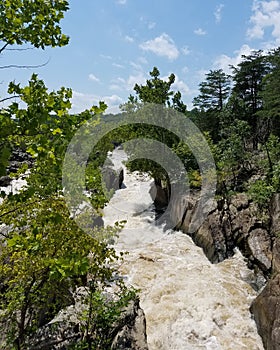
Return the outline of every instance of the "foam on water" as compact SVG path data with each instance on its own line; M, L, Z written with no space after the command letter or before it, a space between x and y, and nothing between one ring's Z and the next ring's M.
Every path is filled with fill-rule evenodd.
M264 350L262 342L248 308L257 294L246 281L250 280L252 273L247 267L242 255L237 251L234 257L218 264L213 265L208 260L201 249L195 245L189 237L181 232L165 231L160 227L153 225L154 215L152 208L152 202L149 192L152 182L150 178L134 174L129 174L125 169L124 188L117 191L104 211L105 224L112 224L116 221L127 220L127 223L115 245L117 250L125 250L130 253L120 267L121 272L126 276L127 282L140 290L141 306L145 313L147 321L147 336L150 350L193 350L197 349L212 350ZM112 159L116 158L119 164L125 157L124 151L113 151Z

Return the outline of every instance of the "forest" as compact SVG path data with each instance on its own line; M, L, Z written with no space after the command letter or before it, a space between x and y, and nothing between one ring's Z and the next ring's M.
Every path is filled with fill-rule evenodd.
M65 202L62 181L62 170L65 153L72 138L80 127L98 127L106 131L107 121L125 119L131 114L140 112L150 104L160 105L168 111L175 111L188 118L196 125L207 141L216 164L217 182L216 198L227 198L238 192L246 192L258 206L260 220L268 220L269 204L273 194L280 191L280 100L279 96L280 80L280 48L267 51L253 51L227 74L220 69L209 71L199 86L199 94L193 101L194 108L189 111L182 98L181 92L172 90L176 75L170 74L167 80L161 79L158 67L151 68L150 77L143 86L136 84L126 103L120 106L121 112L117 115L106 114L106 104L102 102L78 114L71 114L71 103L72 91L70 87L62 87L57 91L50 91L37 74L33 73L26 87L11 81L6 96L0 96L1 102L7 103L0 110L0 181L24 177L28 184L17 194L1 192L2 202L0 206L0 326L3 331L0 337L1 349L28 349L29 340L34 336L40 327L48 322L64 307L71 304L71 291L80 286L88 286L88 293L85 297L89 307L81 316L83 321L82 338L80 342L73 345L73 349L110 349L113 323L120 317L123 308L131 300L137 298L137 290L127 287L122 279L118 278L116 263L123 258L122 254L117 254L110 242L126 223L119 222L113 227L98 227L93 224L86 233L73 218ZM68 2L63 0L49 2L20 0L15 2L6 0L0 3L0 54L4 55L8 48L28 43L35 48L60 47L67 45L69 38L61 31L60 22L68 8ZM95 145L87 161L85 173L85 182L96 217L100 216L109 197L102 185L101 169L109 151L114 150L114 144L121 144L128 140L143 137L165 143L181 160L186 170L191 189L198 191L201 187L201 177L199 165L188 145L172 133L162 128L134 124L121 127L106 133L105 137ZM166 170L151 159L139 159L126 164L131 171L136 170L149 173L158 185L169 188L170 182ZM103 291L114 282L116 286L115 299L108 303ZM24 155L19 167L10 167L20 152Z

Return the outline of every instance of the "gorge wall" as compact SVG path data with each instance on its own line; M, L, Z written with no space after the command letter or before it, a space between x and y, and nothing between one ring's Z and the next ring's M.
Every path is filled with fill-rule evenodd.
M232 256L237 247L247 260L248 267L254 270L255 276L252 286L257 290L263 289L253 302L250 309L256 321L259 333L263 339L264 347L268 350L275 350L280 348L280 240L279 236L280 230L280 194L275 194L271 200L269 214L269 218L260 219L260 214L257 207L245 193L239 193L233 196L228 200L218 200L214 202L205 221L199 229L191 233L190 226L196 213L198 194L194 192L187 195L175 196L172 203L170 203L170 221L176 228L190 235L195 243L203 249L205 254L212 263L218 263Z

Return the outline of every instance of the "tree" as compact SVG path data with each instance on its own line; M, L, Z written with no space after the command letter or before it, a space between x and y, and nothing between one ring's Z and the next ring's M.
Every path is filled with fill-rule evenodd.
M0 175L4 174L8 163L11 149L18 146L33 157L33 163L27 178L28 185L17 194L8 195L1 193L4 202L0 205L0 225L7 225L8 233L1 232L0 257L0 300L1 344L7 349L15 349L19 350L28 348L28 337L32 337L38 328L47 322L63 307L70 304L72 300L70 290L79 285L86 285L89 274L92 278L91 285L95 293L102 295L105 286L113 279L116 272L115 263L119 258L114 249L108 246L108 239L118 231L117 227L100 229L90 226L88 235L81 230L71 216L64 201L61 180L62 165L67 145L79 127L90 119L94 119L94 125L98 123L99 117L106 109L106 105L101 102L99 107L94 106L78 115L70 115L72 90L64 87L56 91L49 92L43 81L33 74L28 85L23 87L15 82L10 83L8 93L19 97L24 104L24 108L15 102L0 110ZM29 43L35 47L43 49L47 46L62 46L67 44L68 39L61 31L59 23L68 7L68 2L61 0L3 0L0 5L0 39L2 43L0 54L10 45ZM87 328L88 334L87 341L89 350L91 338L103 332L100 328L104 323L108 331L108 314L113 315L116 321L114 310L104 306L105 298L100 297L95 302L95 306L107 313L98 315L98 324L94 323L94 313L89 314L91 326ZM100 189L99 176L94 182L94 175L89 180L90 170L87 174L87 185ZM120 298L127 295L127 289L120 280ZM104 198L92 201L96 208L104 203ZM98 161L91 169L99 175ZM27 167L23 166L15 176L27 171ZM132 294L124 299L126 303L133 295Z
M181 93L172 91L171 88L175 81L175 77L174 72L170 74L167 81L159 78L160 72L158 68L154 67L150 73L151 79L146 80L146 85L141 85L135 84L134 89L137 96L134 102L139 100L142 103L151 103L160 104L171 107L183 113L186 112L186 105L182 102L181 97Z
M29 43L35 47L44 49L47 46L55 47L56 46L63 46L67 44L69 40L69 37L62 33L59 23L64 16L64 12L68 10L68 1L64 0L52 0L48 1L40 0L3 0L0 4L0 41L2 45L0 49L1 54L8 46L16 44L19 45Z
M158 68L154 67L150 73L151 79L147 80L145 85L141 85L135 84L134 89L140 101L150 103L165 104L169 103L170 96L174 94L170 90L171 85L175 82L175 76L172 72L166 81L159 79L160 73Z
M206 80L199 85L200 95L194 99L194 106L198 107L201 110L207 111L211 110L218 111L222 111L227 100L229 96L231 80L229 75L225 74L222 69L217 70L210 70L210 72L206 74Z
M3 0L0 4L0 54L10 46L17 45L30 44L36 48L40 48L44 49L47 45L52 47L65 45L69 42L69 37L62 33L59 23L64 16L64 12L68 10L68 1L64 0L50 0L52 1L36 0L32 1L28 0ZM10 112L2 108L0 112L1 131L0 132L0 176L5 174L5 171L12 146L11 134L13 134L15 126L11 116ZM0 102L16 97L21 97L15 88L12 96L3 98ZM9 65L0 68L7 68L14 67L14 65Z
M179 91L175 92L171 89L175 81L175 74L171 73L167 80L161 79L159 69L155 66L150 73L151 78L147 80L145 85L134 85L134 91L136 92L136 96L130 95L127 103L121 106L121 109L126 113L141 113L141 109L144 110L143 120L154 117L153 116L154 109L152 105L159 105L165 107L168 114L168 109L176 110L185 114L187 109L186 105L182 101L182 96ZM166 145L171 148L173 145L178 143L177 136L163 128L150 125L146 125L132 125L125 129L124 139L128 139L132 137L149 138L156 140ZM131 171L138 170L149 173L154 179L156 184L160 185L163 182L168 185L168 180L167 175L163 168L150 159L137 159L128 165ZM151 107L149 111L149 104L151 104Z
M221 70L210 70L210 72L206 74L206 80L200 83L199 87L200 93L193 101L194 106L198 108L199 114L196 116L200 125L204 131L210 131L212 136L213 140L217 141L219 137L220 123L220 115L223 110L230 93L230 87L231 81L230 76L226 74Z
M258 121L257 112L261 110L263 106L263 103L261 95L262 87L262 81L268 71L268 66L262 51L254 51L250 56L242 56L242 61L236 67L232 67L233 71L233 79L234 83L233 92L233 97L237 100L237 104L242 104L243 108L243 116L236 115L237 118L246 120L251 128L252 132L252 144L254 149L256 149L260 138L260 131Z
M269 71L263 80L262 85L262 90L260 94L263 101L263 108L257 113L263 125L267 126L266 127L263 134L267 137L269 134L271 132L280 137L280 101L279 97L280 85L280 48L277 48L269 53L266 58L269 66Z

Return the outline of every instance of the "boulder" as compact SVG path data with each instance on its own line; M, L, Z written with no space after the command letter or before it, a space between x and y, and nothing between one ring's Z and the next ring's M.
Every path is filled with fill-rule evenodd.
M9 176L8 175L0 177L0 187L4 187L9 186L13 179Z
M118 324L115 330L116 334L113 341L111 348L113 350L148 350L147 342L146 329L146 321L145 316L143 311L140 307L138 298L134 302L130 302L126 310Z
M280 193L275 193L271 201L270 209L271 225L271 233L274 238L272 252L273 250L272 268L272 272L275 273L280 273Z
M166 191L160 186L153 183L149 191L149 193L151 197L154 202L156 209L160 210L164 208L168 205L168 199Z
M256 261L257 265L264 271L269 271L271 267L272 259L271 243L271 239L267 231L263 229L259 228L256 229L252 231L251 231L247 240L249 249L250 249L252 255Z
M250 308L250 310L254 316L258 329L258 331L262 338L264 346L266 350L280 350L280 273L273 278L274 279L269 280L266 286L258 296L253 302Z
M111 190L115 191L121 188L123 183L124 177L124 172L122 168L117 169L113 169L115 168L108 166L106 166L102 168L102 178L106 188L109 193Z
M65 350L69 348L74 344L82 340L83 335L82 328L83 317L80 317L87 308L87 307L83 302L84 298L88 292L86 287L81 287L77 289L75 296L75 304L72 305L63 310L52 320L47 324L39 329L36 334L32 338L28 340L28 350ZM134 301L133 299L124 310L121 317L113 327L112 331L113 339L111 346L111 350L148 350L146 331L146 321L144 313L139 304L139 300L137 297ZM107 298L109 299L112 297L109 292Z

